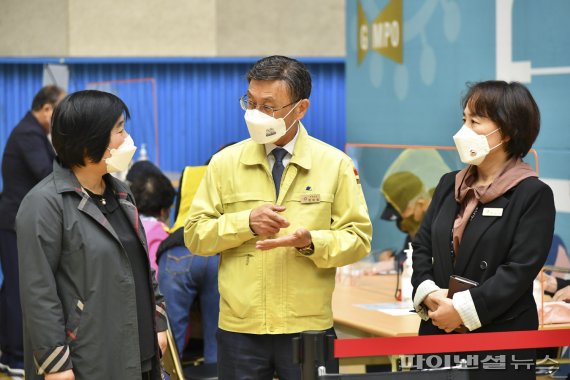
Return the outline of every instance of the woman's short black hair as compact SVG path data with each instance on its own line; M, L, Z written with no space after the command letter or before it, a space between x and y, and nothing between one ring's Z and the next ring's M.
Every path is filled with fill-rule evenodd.
M140 214L155 217L159 217L162 210L170 208L174 199L175 191L170 181L162 172L149 171L143 176L136 176L131 183L130 187L136 202Z
M524 157L531 148L539 133L540 127L540 113L539 108L529 90L523 85L517 82L493 81L495 80L469 84L467 93L462 100L463 109L467 106L471 113L475 115L489 118L499 127L502 136L511 138L506 144L506 150L509 157Z
M125 120L130 118L129 110L121 99L110 93L93 90L86 90L73 93L65 97L56 108L52 117L52 142L60 162L66 167L84 166L86 159L95 163L101 160L109 144L111 132L121 115L125 114Z

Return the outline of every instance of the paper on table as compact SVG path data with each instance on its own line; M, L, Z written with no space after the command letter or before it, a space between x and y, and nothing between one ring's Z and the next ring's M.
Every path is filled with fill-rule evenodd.
M389 314L395 316L407 315L411 315L410 310L414 308L410 303L404 302L389 302L385 303L365 304L356 304L355 306L369 310L377 311Z

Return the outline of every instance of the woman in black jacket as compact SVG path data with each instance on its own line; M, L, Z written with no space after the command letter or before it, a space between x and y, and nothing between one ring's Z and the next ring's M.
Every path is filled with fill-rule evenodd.
M464 112L464 125L454 137L461 161L469 165L462 170L444 175L436 189L427 214L413 243L413 266L414 306L423 320L418 331L420 335L452 333L459 328L474 332L487 332L533 330L538 328L537 308L532 295L532 283L545 261L552 241L555 213L552 190L537 178L536 173L522 161L538 135L540 124L539 109L529 91L522 84L497 81L487 81L472 85L463 100ZM500 369L489 369L479 376L486 379L496 376L501 378L534 379L535 350L513 350L474 353L469 356L472 366L482 370L497 362ZM455 293L452 299L447 298L450 275L458 275L479 283L477 287Z

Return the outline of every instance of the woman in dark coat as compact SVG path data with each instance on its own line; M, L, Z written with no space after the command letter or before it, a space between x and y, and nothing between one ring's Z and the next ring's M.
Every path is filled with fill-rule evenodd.
M472 332L488 332L534 330L538 328L537 308L532 294L533 282L545 261L552 241L555 213L552 190L537 178L535 171L522 161L538 135L540 124L539 110L529 91L522 84L497 81L489 81L473 84L464 98L464 125L454 138L461 160L468 165L464 170L444 175L436 189L426 216L413 243L413 265L414 307L423 319L419 331L420 335L452 333L461 326ZM474 378L534 379L535 350L512 350L474 353L468 355L472 366L480 369L472 372ZM477 282L478 286L455 294L452 299L447 298L450 275L458 275Z
M57 156L52 173L30 191L23 201L16 220L20 269L20 284L24 325L24 339L26 379L67 380L113 380L160 379L159 352L166 347L166 322L162 299L150 270L145 237L132 196L126 185L107 173L126 169L136 149L124 126L129 114L126 105L114 95L97 91L82 91L67 96L55 110L52 121L52 139Z

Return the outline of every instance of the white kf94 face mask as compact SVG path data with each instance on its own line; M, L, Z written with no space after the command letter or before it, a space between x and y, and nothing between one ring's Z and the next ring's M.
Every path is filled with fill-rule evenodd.
M130 163L137 149L131 136L129 134L118 148L111 149L107 148L110 152L111 156L105 159L107 166L107 172L110 173L123 171L127 170Z
M490 151L503 144L503 141L491 149L487 140L487 136L499 131L500 127L486 135L479 135L467 126L463 125L459 131L453 136L453 139L457 148L460 158L463 163L477 166L481 164Z
M254 142L261 144L274 143L286 134L289 129L294 125L295 121L287 128L284 119L286 117L295 109L299 102L298 103L282 118L275 118L264 113L256 109L247 109L244 116L250 136Z

